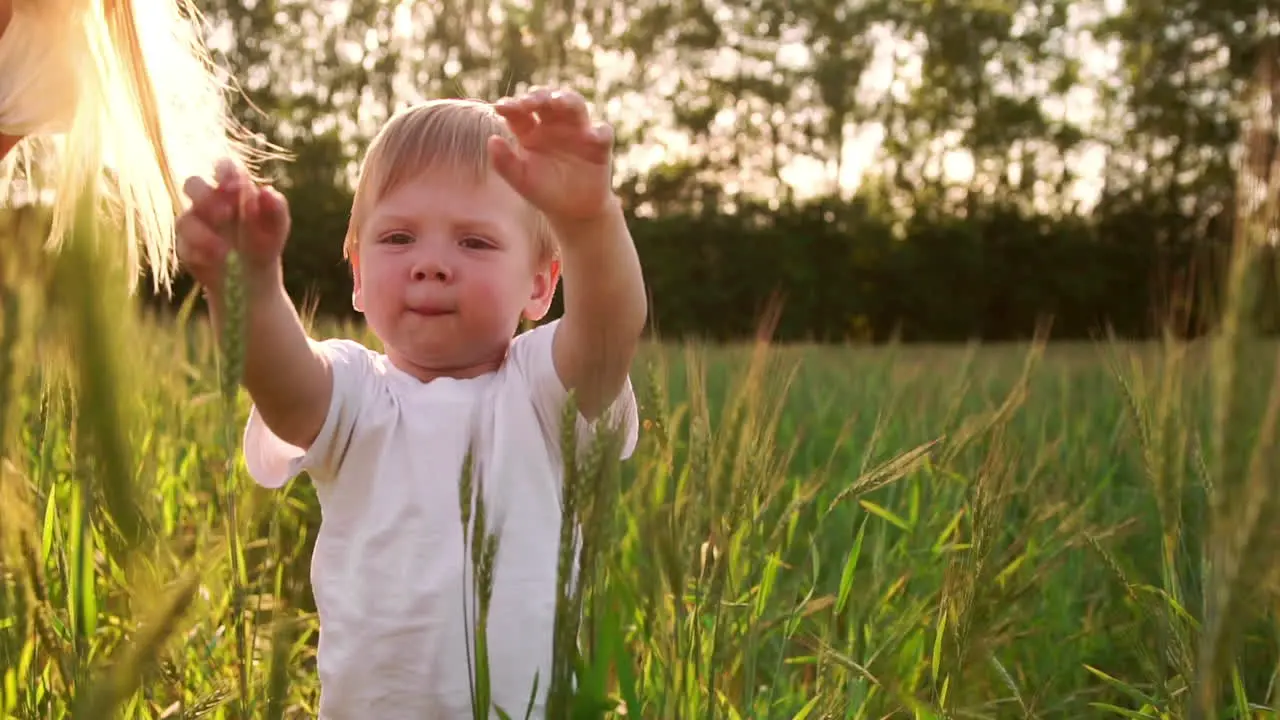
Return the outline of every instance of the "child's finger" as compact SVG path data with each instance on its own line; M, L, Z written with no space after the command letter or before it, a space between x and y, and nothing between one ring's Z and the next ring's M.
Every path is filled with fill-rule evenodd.
M248 217L252 219L253 224L257 232L276 237L287 234L289 219L287 203L283 195L273 188L263 187L250 195L246 208Z
M543 104L536 109L541 120L548 121L567 122L585 127L589 125L589 115L585 99L576 92L558 91L549 95Z
M528 105L530 109L536 112L540 108L548 104L552 96L552 90L543 86L532 86L522 101Z
M219 186L229 187L233 189L244 184L247 179L247 175L242 167L229 158L221 158L215 166L215 180Z
M199 203L213 193L214 189L204 179L197 176L191 176L185 181L183 187L183 191L193 203Z
M199 177L190 177L184 184L184 193L193 201L188 211L213 226L220 226L232 218L232 208L224 194L219 192Z
M524 162L506 139L498 136L494 136L489 139L488 149L494 169L512 188L522 195L528 197L531 190L527 167Z
M611 125L607 123L602 122L596 124L593 128L592 133L597 142L604 147L611 149L614 143L615 138L614 131Z
M261 189L257 198L258 210L262 218L274 226L281 226L289 219L287 201L281 193L273 188L267 187Z
M184 213L176 222L177 238L176 249L179 262L195 270L200 270L214 267L225 258L227 246L226 241L194 214Z
M527 112L531 112L535 111L537 107L545 103L552 93L548 88L540 85L533 85L526 92L515 98L509 97L503 99L500 103L508 107L521 110Z
M537 126L537 119L523 101L512 100L507 97L495 103L495 110L505 118L513 133L518 137L525 135Z
M227 245L226 240L197 216L187 213L179 217L176 224L179 251L202 251L207 248Z

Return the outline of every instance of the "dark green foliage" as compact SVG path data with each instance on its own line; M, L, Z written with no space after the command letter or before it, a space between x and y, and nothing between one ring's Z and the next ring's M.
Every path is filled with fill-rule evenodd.
M1092 338L1111 331L1122 337L1151 337L1171 321L1179 332L1202 332L1210 299L1212 261L1226 232L1173 214L1154 214L1138 206L1091 218L1040 218L1007 206L977 207L969 217L923 212L905 225L902 239L895 238L893 222L861 201L843 203L829 201L798 207L748 207L735 214L675 214L633 220L632 228L645 270L652 306L651 327L666 340L696 337L720 341L750 338L775 297L785 303L774 339L788 341L885 340L898 334L903 341L1029 340L1042 319L1052 320L1052 336L1059 339ZM290 190L296 230L286 258L286 284L297 302L315 302L320 315L352 317L350 267L340 255L350 199L338 191L309 186ZM549 317L560 313L559 299Z

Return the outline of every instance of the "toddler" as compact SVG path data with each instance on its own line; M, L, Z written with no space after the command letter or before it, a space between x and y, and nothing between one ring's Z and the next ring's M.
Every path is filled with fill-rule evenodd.
M471 605L470 567L460 513L459 480L469 441L485 491L487 526L500 537L488 631L493 702L514 718L524 717L536 673L539 690L533 717L542 717L551 661L562 472L560 441L563 409L570 390L577 401L580 444L606 423L623 437L622 457L629 457L637 442L637 410L628 370L648 314L641 269L611 178L612 133L608 125L592 125L580 95L535 88L528 95L491 104L461 100L430 101L396 114L375 137L362 164L344 248L354 277L353 303L385 348L381 354L348 339L309 340L282 285L281 254L290 225L285 199L273 189L256 187L235 166L219 166L215 188L194 177L185 184L193 206L179 219L179 257L208 292L212 313L219 313L221 278L237 201L243 202L241 243L247 330L244 384L254 403L243 438L247 468L258 484L276 489L305 469L315 485L323 516L310 572L321 626L318 660L321 719L470 718L467 628ZM539 321L547 312L562 271L565 284L564 316L516 336L520 319Z

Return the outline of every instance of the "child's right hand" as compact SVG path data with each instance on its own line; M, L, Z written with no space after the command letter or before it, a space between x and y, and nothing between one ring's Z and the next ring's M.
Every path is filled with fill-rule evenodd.
M197 281L211 291L220 289L228 250L236 246L240 252L247 281L260 280L279 282L281 258L291 224L286 199L274 189L256 186L242 169L224 160L216 169L216 188L197 177L188 178L183 189L193 203L177 220L177 253L180 262Z

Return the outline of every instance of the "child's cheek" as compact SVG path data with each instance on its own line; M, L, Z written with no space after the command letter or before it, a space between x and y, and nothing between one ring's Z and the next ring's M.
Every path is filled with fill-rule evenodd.
M391 262L380 262L371 268L369 279L374 286L374 291L383 294L390 294L402 284L404 272L400 271L396 264Z
M486 307L490 308L495 312L500 312L503 304L504 295L502 286L498 283L487 280L475 290Z

